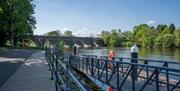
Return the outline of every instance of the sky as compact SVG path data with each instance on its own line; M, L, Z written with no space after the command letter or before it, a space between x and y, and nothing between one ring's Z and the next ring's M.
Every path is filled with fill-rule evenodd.
M36 27L37 27L34 32L36 34L40 35L45 33L49 31L57 30L57 29L63 32L66 30L71 30L74 34L78 35L78 33L80 33L84 31L95 33L99 33L103 30L109 31L113 29L120 29L124 31L132 30L134 26L144 23L145 23L151 26L156 26L159 24L165 24L170 25L168 24L174 23L176 27L180 27L180 0L35 0L34 2L36 6L34 15L36 18L37 22Z

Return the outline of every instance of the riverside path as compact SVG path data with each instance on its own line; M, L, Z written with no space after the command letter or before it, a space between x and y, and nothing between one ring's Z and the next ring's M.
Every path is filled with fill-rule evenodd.
M15 73L10 77L8 79L0 88L0 91L53 91L55 90L54 83L51 79L50 81L50 73L48 71L48 67L47 62L45 58L44 51L37 51L33 53L32 54L24 63L23 61L23 63ZM1 70L3 70L2 68Z

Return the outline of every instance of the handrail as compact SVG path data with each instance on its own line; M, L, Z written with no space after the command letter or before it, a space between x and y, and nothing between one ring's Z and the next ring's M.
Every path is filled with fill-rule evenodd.
M70 72L72 71L68 69L68 64L65 64L61 62L61 58L57 57L57 55L55 53L48 50L47 49L46 54L47 58L49 56L51 57L46 59L49 61L52 61L47 63L51 63L49 64L52 68L51 69L52 73L52 77L51 77L52 79L55 74L56 81L55 83L56 87L56 91L58 91L59 88L61 88L66 91L70 91L67 89L68 84L67 82L69 81L65 81L65 82L62 80L66 80L61 77L63 75L59 74L59 72L58 68L54 67L56 66L59 67L61 67L61 71L62 69L64 73L65 71L66 78L68 75L68 79L72 79L76 84L82 91L87 91L84 87L76 78L77 77L73 77L75 76ZM59 86L58 81L59 83L59 79L63 85L64 86ZM54 66L54 63L56 63L55 66Z
M172 68L163 67L153 66L154 65L141 64L135 63L125 62L114 60L113 60L110 62L114 62L126 64L131 64L137 66L147 67L152 68L156 68L164 70L175 71L176 72L180 72L180 70ZM100 58L93 58L97 60L99 59L101 61L109 61L108 59L101 60ZM78 57L87 58L91 58L93 57L88 57L80 56ZM123 59L134 59L136 58L120 58ZM138 59L136 59L136 60L137 60Z
M129 77L130 75L132 82L132 91L136 91L134 90L137 89L135 85L136 79L140 79L141 78L145 80L146 82L139 90L143 91L145 89L146 85L152 84L154 82L156 83L154 87L156 90L157 91L161 88L159 84L165 84L167 88L167 91L171 91L175 89L180 89L179 82L180 79L178 78L180 75L180 69L170 68L168 68L168 64L166 67L166 65L161 67L152 65L144 64L133 63L129 62L121 61L114 60L110 61L108 59L104 59L97 57L86 56L80 55L75 55L77 56L72 55L74 58L72 62L74 62L72 65L75 63L74 67L78 68L78 69L87 74L89 74L90 71L90 73L91 76L96 78L110 86L114 84L110 84L112 79L113 74L114 75L117 75L117 79L115 80L119 81L120 77L119 79L120 73L124 78L122 83L120 83L116 84L115 89L119 91L119 89L120 91ZM128 68L123 68L127 70L126 71L124 74L124 70L121 68L125 67L122 65L128 65ZM112 64L110 65L114 64L113 65L111 69L112 71L109 70L108 65ZM86 71L81 69L85 69L82 67L81 66L85 65L86 67L85 66ZM138 74L133 74L135 71L136 68ZM148 74L141 76L141 75L143 69L144 74ZM131 59L133 58L118 58L121 59ZM178 82L175 84L171 82L175 80L177 80L174 82ZM100 66L99 64L100 62L104 64ZM105 79L103 81L102 79L104 75ZM135 60L140 60L138 59L133 59ZM87 71L88 69L89 71ZM76 60L77 59L79 60ZM120 66L121 65L123 66ZM117 71L118 70L120 71ZM112 75L109 75L110 74Z
M164 63L165 62L175 64L180 64L180 62L171 61L163 60L152 59L154 60L151 59L139 58L137 59L140 61L146 61L155 62ZM108 59L108 56L103 56L95 55L83 54L79 54L81 55L88 56L92 56L103 57L107 57ZM136 59L134 58L123 57L117 56L114 58L118 58L129 59Z
M49 54L49 56L48 60L52 60L52 62L48 62L51 64L52 68L55 67L55 70L53 70L53 74L57 74L57 69L55 66L61 66L61 69L63 69L65 73L68 77L73 79L73 80L81 90L85 91L87 90L81 82L74 76L73 71L75 70L71 70L69 69L75 68L79 71L80 71L94 79L99 81L109 86L114 88L114 90L120 91L125 88L126 82L131 82L132 84L131 85L133 86L131 86L126 89L130 89L133 91L143 91L146 89L147 85L154 89L154 90L159 91L163 89L168 89L167 90L167 91L171 91L175 90L179 91L180 89L180 77L179 79L180 73L180 69L172 68L168 67L168 64L175 64L179 65L180 63L176 62L161 61L155 60L143 59L127 58L121 57L117 57L115 58L119 60L115 60L109 61L108 58L101 58L104 56L88 55L69 55L63 56L60 58L51 51L47 49L47 57ZM164 64L165 65L161 66L150 65L145 62L147 61L151 62L164 63ZM144 61L144 64L135 63L123 61L123 59L126 60L135 60ZM164 86L166 87L162 88L160 85L162 84L166 85ZM114 81L117 81L116 84L111 83ZM139 84L137 88L137 83ZM142 80L143 81L145 82L143 84ZM64 83L67 84L67 82Z

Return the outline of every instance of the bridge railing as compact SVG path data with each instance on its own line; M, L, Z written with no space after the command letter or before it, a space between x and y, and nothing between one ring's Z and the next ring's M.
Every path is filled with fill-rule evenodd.
M162 67L168 65L168 67L175 68L180 68L180 62L171 61L157 60L153 59L152 61L152 59L148 59L138 58L138 63L142 64L146 64L151 65L158 66ZM106 59L108 60L108 56L103 56L93 55L81 54L81 55L89 57L93 57L97 58ZM130 62L132 61L130 60L134 58L131 58L123 57L124 60L121 61ZM119 60L119 62L122 57L114 57L115 59L113 60Z
M162 63L159 61L151 60L135 59L129 58L125 58L119 57L118 60L109 61L107 58L99 58L96 56L89 56L85 55L81 56L82 55L79 55L75 56L71 56L69 64L72 66L88 75L89 75L110 86L119 91L125 89L123 90L134 91L161 91L159 90L166 91L179 91L180 89L180 70L178 69L172 68L168 68L168 65L172 63L173 65L174 63L172 62L165 62L163 66L162 67L160 66L149 65L148 62L158 62ZM145 63L143 64L142 64L127 62L132 60L141 60ZM138 70L133 70L136 69Z
M68 66L69 57L67 56L59 56L51 50L49 49L47 49L46 52L46 57L49 67L50 72L51 70L51 80L54 80L55 78L55 83L56 91L73 91L71 90L78 91L86 91L86 89L84 87L74 75L73 72L72 73L70 69L69 71L69 64Z

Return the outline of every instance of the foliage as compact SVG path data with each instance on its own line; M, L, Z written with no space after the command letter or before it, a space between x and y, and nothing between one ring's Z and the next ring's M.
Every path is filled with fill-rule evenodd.
M175 40L175 46L179 48L180 48L180 28L179 28L174 32Z
M114 29L110 32L106 31L102 31L101 36L103 39L105 43L108 47L121 46L123 41L127 40L126 39L125 37L121 35L121 31L119 29L118 31Z
M170 26L165 25L161 24L159 25L155 28L146 24L142 24L135 26L133 29L133 31L125 31L123 32L119 29L117 32L116 29L114 29L110 32L106 31L102 31L101 36L107 46L112 47L130 46L132 46L135 42L138 46L142 47L147 48L152 48L156 47L161 48L161 47L166 48L171 48L175 47L180 48L180 28L176 29L174 25L175 24L170 24Z
M68 30L64 32L64 36L71 37L73 36L72 31Z
M55 31L51 31L44 34L44 35L53 36L61 36L62 35L60 31L61 30L53 30Z
M18 42L20 44L22 43L22 39L27 38L31 38L29 37L33 34L33 30L37 27L35 27L36 22L35 17L33 17L35 5L31 2L33 2L33 0L1 0L0 3L1 10L0 17L0 32L1 34L0 39L1 37L0 44L4 46L7 41L11 41L10 42L12 46L17 46Z
M59 55L64 55L64 42L62 41L60 41L58 45L59 49L58 47L59 53Z

